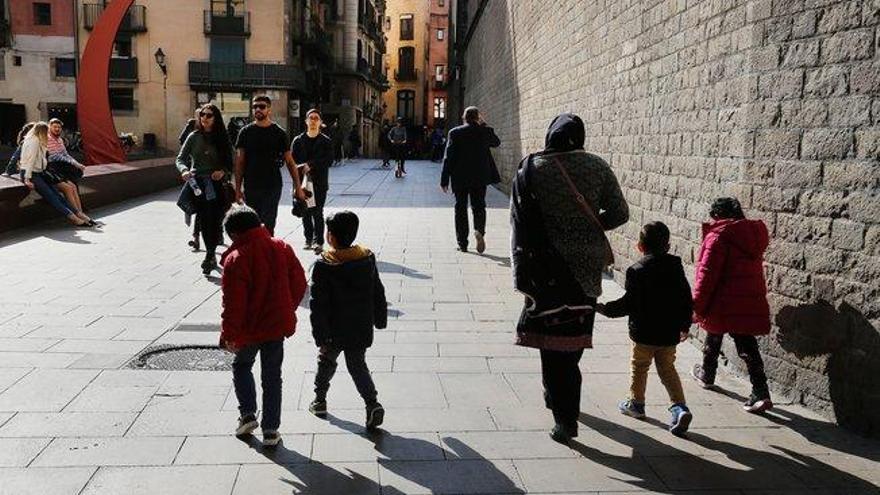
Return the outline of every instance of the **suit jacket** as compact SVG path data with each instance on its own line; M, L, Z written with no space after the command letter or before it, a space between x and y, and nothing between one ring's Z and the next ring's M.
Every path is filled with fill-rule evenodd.
M465 124L454 128L449 132L446 148L440 186L447 187L451 183L453 191L465 190L475 187L483 187L492 183L491 160L490 148L500 146L500 141L492 128L484 125Z

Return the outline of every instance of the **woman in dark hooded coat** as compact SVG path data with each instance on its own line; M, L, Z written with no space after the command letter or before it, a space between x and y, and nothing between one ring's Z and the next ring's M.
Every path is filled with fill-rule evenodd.
M585 132L583 121L576 115L566 113L555 117L547 133L544 150L523 159L513 183L511 203L512 255L515 288L525 295L525 304L517 328L517 344L539 349L541 355L545 405L552 410L556 425L550 433L554 440L565 442L576 435L580 401L581 376L578 364L584 349L592 347L592 330L595 316L594 307L601 292L602 272L609 262L605 232L628 222L628 207L613 171L603 159L584 150ZM595 214L594 219L587 213L569 184L566 174Z

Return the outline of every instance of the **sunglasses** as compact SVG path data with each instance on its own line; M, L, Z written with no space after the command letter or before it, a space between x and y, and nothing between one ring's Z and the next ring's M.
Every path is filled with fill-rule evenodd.
M267 106L266 104L256 104L252 105L252 108L256 110L264 110L268 107Z
M216 116L211 112L201 112L200 111L199 116L203 118L210 119L214 118Z

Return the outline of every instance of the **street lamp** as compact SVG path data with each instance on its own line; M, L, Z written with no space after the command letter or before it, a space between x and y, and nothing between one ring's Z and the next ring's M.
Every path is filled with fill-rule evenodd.
M166 61L166 56L160 46L154 54L155 61L163 74L163 117L164 115L163 124L163 143L167 148L168 144L168 115L167 92L167 81L168 73Z

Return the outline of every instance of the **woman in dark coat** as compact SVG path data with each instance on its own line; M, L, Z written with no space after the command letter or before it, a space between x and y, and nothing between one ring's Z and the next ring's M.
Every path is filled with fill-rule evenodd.
M615 176L607 163L599 157L584 151L585 131L583 121L574 114L562 114L554 119L547 133L544 151L527 156L521 163L513 184L511 207L513 269L516 289L525 295L525 304L517 328L517 344L539 349L541 355L545 405L553 411L555 424L550 436L556 441L566 442L577 434L581 387L581 376L578 364L584 349L590 348L596 300L601 293L602 272L609 262L605 232L628 222L628 207ZM566 177L565 173L595 213L595 219L590 217L579 202Z

